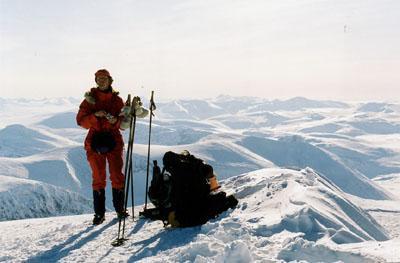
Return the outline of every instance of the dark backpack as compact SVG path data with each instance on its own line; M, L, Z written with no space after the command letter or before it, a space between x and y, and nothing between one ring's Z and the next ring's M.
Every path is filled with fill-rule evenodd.
M186 152L186 154L177 154L171 151L166 153L163 158L164 169L171 174L171 185L172 185L170 202L173 208L174 208L177 221L182 225L186 226L197 225L206 222L208 218L206 211L208 206L207 202L207 198L210 193L210 187L208 179L213 174L213 170L211 166L204 163L204 161Z
M154 160L153 163L154 164L153 169L153 175L150 187L149 186L148 195L150 200L154 205L155 207L160 208L170 208L171 204L170 200L172 187L170 175L167 173L165 173L165 169L161 172L160 168L158 165L156 160Z
M215 217L220 213L232 207L236 206L237 200L232 196L227 198L225 192L220 192L216 194L210 194L210 189L209 178L213 176L213 168L202 160L188 153L179 154L169 151L163 156L163 163L164 167L162 173L155 160L154 162L153 177L148 193L150 200L157 208L151 211L157 214L144 214L144 216L154 219L160 219L166 224L169 211L175 211L175 218L182 227L198 225L205 223L211 218Z

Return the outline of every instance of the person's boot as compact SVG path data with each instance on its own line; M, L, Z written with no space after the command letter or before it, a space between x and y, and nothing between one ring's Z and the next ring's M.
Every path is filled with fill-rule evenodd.
M93 198L94 210L95 214L93 220L93 225L98 225L105 221L105 190L103 189L99 189L101 190L93 190Z
M118 218L125 218L129 216L129 215L125 209L124 208L124 189L117 189L113 188L112 190L113 202L114 207L117 214Z

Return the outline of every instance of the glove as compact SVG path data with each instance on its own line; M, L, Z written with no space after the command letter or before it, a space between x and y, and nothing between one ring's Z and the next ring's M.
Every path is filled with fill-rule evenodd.
M136 112L136 117L141 118L145 118L149 113L150 112L146 109L142 107L141 107L137 109Z
M120 114L119 115L119 116L123 116L128 117L131 115L131 110L132 110L131 106L127 105L125 105L121 110Z
M132 101L133 106L136 112L136 117L140 118L144 118L148 115L149 111L146 109L142 107L142 103L140 97L136 96L135 96Z
M120 128L124 130L129 128L130 126L130 122L131 118L129 117L124 117L120 124Z

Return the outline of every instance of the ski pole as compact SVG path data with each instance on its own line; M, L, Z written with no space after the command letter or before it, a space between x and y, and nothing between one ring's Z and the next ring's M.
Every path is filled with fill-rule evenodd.
M134 167L133 162L133 154L131 154L130 166L133 166L133 167L131 167L131 177L132 181L131 188L131 194L132 212L132 218L134 221L134 176L133 171ZM134 141L134 140L136 124L136 110L134 110L133 123L133 134L132 145Z
M131 120L131 129L132 137L130 141L130 146L129 144L130 149L128 173L128 182L126 188L126 194L124 211L126 211L127 207L129 192L129 188L131 183L132 194L131 192L132 198L132 215L133 219L134 217L133 191L133 167L132 163L133 151L133 147L135 131L136 121L136 111L137 110L133 109L133 117ZM122 242L126 240L124 237L125 227L126 221L126 217L123 217L122 235L121 240ZM132 106L135 107L135 105Z
M154 110L156 109L153 98L154 94L154 91L151 92L150 107L150 114L149 129L148 146L147 165L146 183L145 186L145 203L144 210L148 209L147 208L147 196L148 186L149 170L150 154L151 136L152 118L154 114L153 113L153 108Z
M129 176L128 175L128 165L131 148L130 146L132 138L132 130L131 128L132 124L132 120L131 118L129 128L129 132L128 145L126 154L125 163L124 175L125 175L124 189L124 193L125 195L126 190L127 180ZM128 94L128 98L126 104L127 106L131 106L131 96L132 95ZM119 239L121 223L121 217L119 220L118 239ZM124 211L126 210L126 206L125 201L126 197L124 196L124 205L123 207Z
M127 151L126 156L124 173L125 175L124 189L124 193L126 193L127 189L127 187L126 187L129 183L129 175L128 171L129 167L128 162L129 162L132 149L133 139L133 132L132 128L133 120L131 117L130 121L129 130L129 135ZM113 244L111 245L117 246L121 245L123 241L123 237L121 238L120 236L121 232L121 228L122 218L119 218L118 233L117 239L111 243ZM123 211L126 211L127 203L127 194L125 194L124 198L124 202ZM127 107L132 105L131 100L131 96L129 93L128 98L126 103Z

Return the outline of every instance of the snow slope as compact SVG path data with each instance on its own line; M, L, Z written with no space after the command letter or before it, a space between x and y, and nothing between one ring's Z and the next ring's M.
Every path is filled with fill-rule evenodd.
M365 211L355 204L336 186L309 168L298 171L288 169L270 168L256 171L228 179L222 184L224 190L237 196L239 200L238 208L226 212L202 226L182 229L163 228L161 223L136 218L135 222L127 221L127 232L128 241L121 247L113 247L109 244L116 236L118 225L113 214L108 213L106 221L102 225L95 227L90 225L91 215L85 215L0 222L2 234L0 238L0 260L11 262L23 261L30 262L69 262L73 261L88 262L256 262L288 262L294 260L333 262L394 262L400 260L400 255L390 251L400 243L399 239L388 240L390 235ZM379 245L382 250L373 250Z
M180 100L169 102L158 103L152 131L152 158L161 161L163 154L170 150L178 152L186 149L211 164L220 179L226 178L258 169L277 166L303 168L307 166L311 167L331 180L342 190L357 196L379 200L390 199L394 196L383 189L380 185L370 179L389 174L400 173L400 148L395 127L400 126L400 106L394 103L348 103L310 100L303 98L295 98L284 101L245 97L220 96L209 100ZM43 182L70 190L91 199L91 174L82 145L87 131L76 126L75 116L80 100L60 98L39 100L1 100L0 125L4 127L0 132L0 174ZM135 139L134 158L135 193L137 193L136 204L143 203L145 194L144 190L146 171L148 125L147 120L138 120ZM107 207L112 210L111 191L107 187ZM379 128L374 129L370 127L377 119ZM126 141L127 132L123 132Z
M399 205L400 144L398 138L400 123L400 104L380 102L347 103L296 98L284 101L245 97L220 96L209 100L181 100L159 103L154 120L151 158L161 161L163 154L170 150L177 152L186 149L211 164L220 179L228 178L223 185L228 192L236 194L240 200L240 206L201 227L185 229L163 229L160 223L141 220L128 223L129 242L122 248L110 248L109 243L115 236L117 226L112 212L107 214L107 221L100 227L90 227L92 214L0 222L0 261L22 261L28 259L32 262L65 261L131 261L147 261L246 262L252 261L269 262L299 260L333 262L340 260L346 262L400 262L397 249L400 245L400 214ZM0 220L86 213L91 213L91 176L82 144L87 131L75 126L75 116L80 100L60 98L37 100L15 99L0 99ZM138 124L134 150L135 204L143 203L146 168L148 120L140 120ZM107 206L112 211L110 187L107 187ZM304 169L299 171L277 167Z
M45 151L56 147L50 143L54 140L53 139L32 129L27 128L24 126L19 124L15 124L6 127L0 130L0 157L18 157L27 156Z
M298 167L300 168L308 166L312 167L326 176L344 191L361 197L373 199L388 199L389 197L385 191L366 178L361 174L351 169L332 156L327 152L297 136L283 137L276 140L253 136L248 136L239 143L257 154L271 161L281 167ZM301 158L298 156L304 156Z
M0 221L25 218L44 217L59 215L78 214L90 212L92 209L92 205L91 201L74 192L48 184L33 180L21 179L8 176L0 176Z

